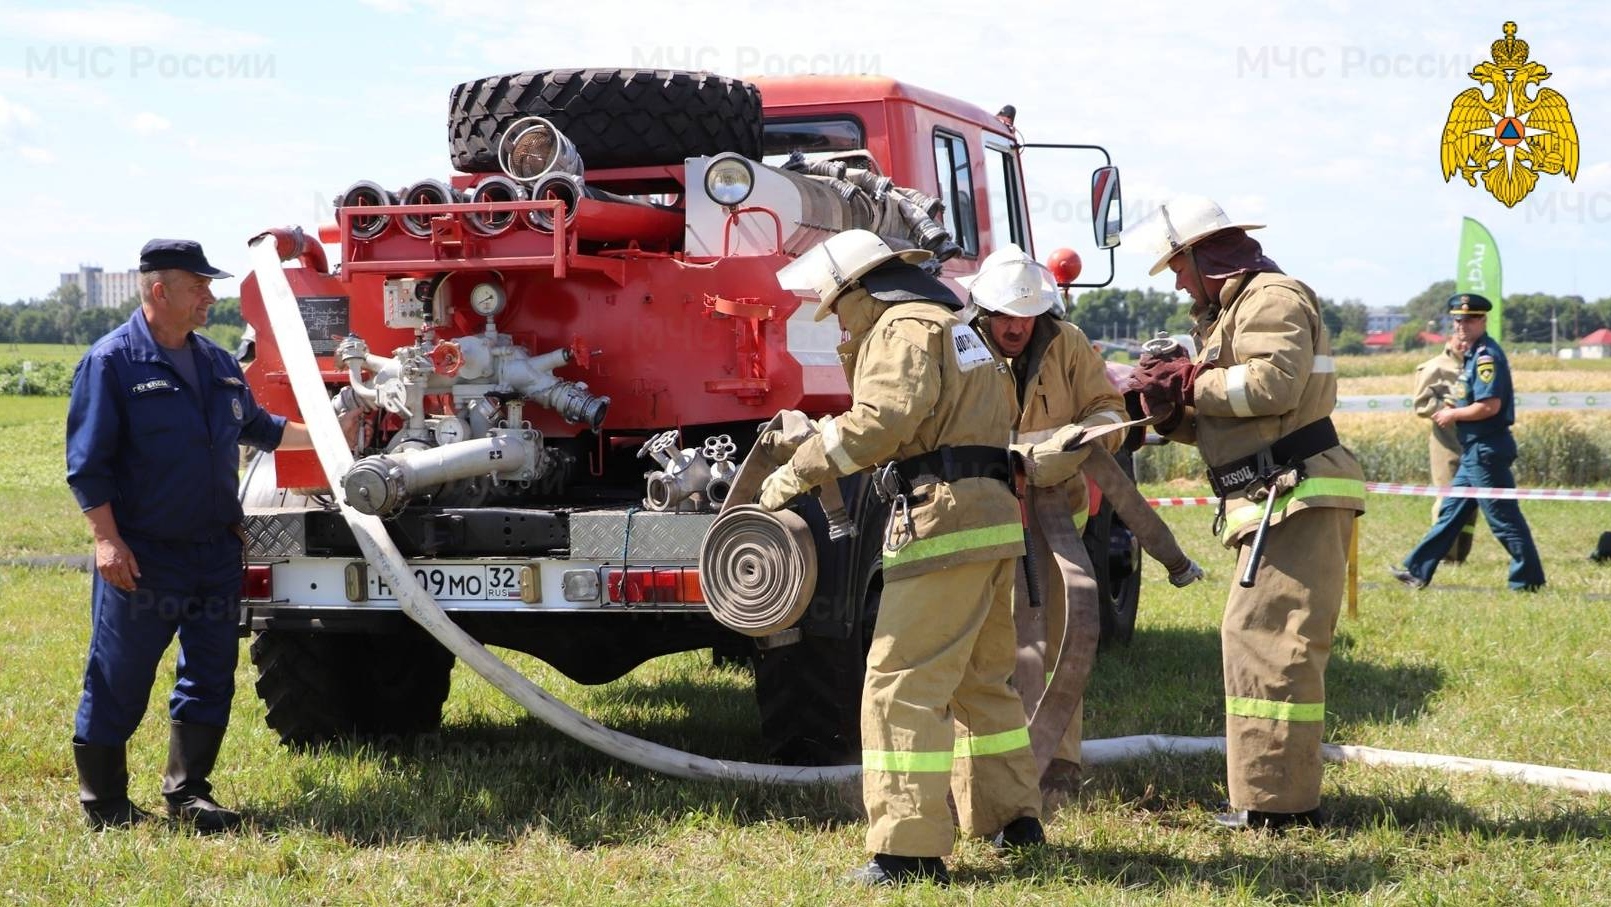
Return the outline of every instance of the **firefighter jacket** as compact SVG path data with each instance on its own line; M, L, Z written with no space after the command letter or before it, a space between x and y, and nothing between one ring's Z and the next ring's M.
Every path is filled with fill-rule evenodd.
M1463 395L1460 387L1464 362L1447 344L1438 355L1418 365L1415 372L1415 393L1413 404L1416 415L1428 419L1439 410L1452 405ZM1434 484L1447 484L1452 478L1455 464L1460 456L1460 445L1454 425L1443 427L1432 422L1429 452L1434 466ZM1447 464L1440 474L1437 464Z
M1170 439L1195 444L1211 469L1254 455L1300 428L1331 416L1336 398L1335 366L1317 299L1309 287L1280 273L1256 272L1231 278L1221 290L1219 316L1201 321L1193 331L1199 350L1195 361L1209 366L1197 377L1193 402ZM1285 516L1314 506L1364 511L1364 475L1354 456L1341 444L1303 460L1302 482L1282 490L1273 507L1271 525L1278 525ZM1264 508L1251 485L1226 490L1222 502L1224 519L1219 538L1229 548L1256 530Z
M820 423L822 431L803 442L791 458L791 465L804 484L814 487L892 460L904 460L946 447L991 446L1002 448L1004 462L1015 411L1012 381L976 332L941 304L922 301L888 304L859 289L841 297L836 307L851 338L838 349L851 383L852 405L848 411ZM894 546L886 545L882 555L886 582L968 562L1017 557L1024 551L1019 506L1009 486L998 478L975 476L919 486L909 496L911 536L907 537L899 515L891 514Z
M1066 493L1070 512L1081 522L1088 507L1088 492L1080 467L1088 451L1078 449L1072 452L1051 451L1036 447L1049 440L1057 429L1076 423L1093 426L1124 421L1124 400L1108 379L1105 363L1078 326L1049 314L1039 315L1029 344L1012 363L1020 414L1017 421L1014 449L1024 456L1031 484L1040 487L1054 487ZM1094 442L1116 454L1124 437L1116 432ZM997 355L1001 355L988 331L982 324L979 332Z

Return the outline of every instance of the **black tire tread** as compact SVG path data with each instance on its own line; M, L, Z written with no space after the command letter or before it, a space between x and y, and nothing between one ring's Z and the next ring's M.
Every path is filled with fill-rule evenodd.
M687 157L733 151L758 160L762 146L762 110L759 89L749 83L704 72L634 69L563 69L500 74L460 84L450 92L448 126L451 163L461 171L472 173L498 172L497 145L504 128L521 116L545 116L573 142L587 167L596 169L681 163Z
M416 629L402 634L338 634L271 630L256 634L249 653L258 673L254 688L266 706L266 721L288 747L312 746L350 738L405 738L437 729L450 688L453 657L433 639Z

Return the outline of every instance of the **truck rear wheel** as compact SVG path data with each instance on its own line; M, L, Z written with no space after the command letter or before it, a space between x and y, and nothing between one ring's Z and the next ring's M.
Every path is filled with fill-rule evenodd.
M811 525L818 545L820 563L845 572L843 593L849 608L850 626L836 625L836 632L817 635L807 632L798 643L753 654L755 693L760 715L761 735L774 762L793 765L834 765L859 764L861 757L860 718L867 657L878 615L882 589L881 541L888 507L875 499L867 485L846 481L841 487L847 501L861 501L855 512L858 536L835 543L828 542L825 516L815 507L801 511Z
M594 169L683 163L684 158L733 151L755 160L761 156L763 116L758 88L749 83L704 72L628 69L566 69L498 75L460 84L451 91L448 127L452 164L462 172L499 172L497 153L503 130L520 116L546 117L572 141L586 166Z
M1105 500L1098 512L1087 524L1083 538L1092 562L1098 593L1101 644L1129 643L1133 637L1138 611L1141 582L1142 556L1139 542ZM1121 451L1116 457L1127 474L1133 478L1133 455L1128 451Z
M254 688L267 707L267 722L287 746L310 746L343 739L399 739L434 730L440 725L442 708L449 692L453 655L421 630L410 628L400 633L370 634L265 630L254 638L249 653L259 675Z

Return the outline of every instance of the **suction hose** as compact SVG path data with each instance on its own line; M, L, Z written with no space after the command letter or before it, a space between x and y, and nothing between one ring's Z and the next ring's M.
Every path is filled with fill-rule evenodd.
M473 670L547 724L587 746L636 765L675 777L706 780L731 780L806 784L846 781L859 775L860 766L800 767L724 761L690 754L611 730L572 709L508 665L449 620L434 600L420 588L378 517L363 514L341 502L341 511L373 570L398 593L403 611ZM266 234L250 241L250 255L274 335L278 338L285 369L330 488L341 488L343 475L354 462L332 409L291 288L285 277L273 237Z
M800 767L724 761L698 756L613 731L577 712L506 664L449 620L434 600L419 587L378 517L365 515L342 503L342 513L370 564L398 594L404 612L476 672L550 726L585 745L638 766L675 777L702 780L730 780L806 784L848 781L860 774L860 766ZM292 388L315 445L316 451L331 488L340 488L343 474L353 461L327 394L292 291L282 269L274 237L266 233L250 241L251 259ZM1322 752L1328 761L1433 768L1449 772L1491 774L1519 782L1592 794L1611 793L1611 774L1497 761L1404 752L1356 746L1325 745ZM1082 760L1094 765L1159 754L1188 755L1224 751L1224 739L1150 735L1083 742Z

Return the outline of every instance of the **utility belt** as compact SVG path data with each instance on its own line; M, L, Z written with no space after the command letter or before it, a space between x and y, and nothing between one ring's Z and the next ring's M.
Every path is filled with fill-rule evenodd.
M1269 482L1274 475L1301 466L1304 461L1341 444L1330 417L1325 417L1295 430L1252 454L1222 465L1208 467L1208 480L1216 496L1224 499L1228 493L1237 492L1256 482Z
M1007 448L983 445L943 446L933 451L894 463L895 471L909 488L930 484L955 482L967 478L992 478L1011 485L1012 479L1011 464Z
M874 471L873 488L879 499L891 505L890 519L886 526L884 546L888 550L899 550L916 537L910 507L927 499L928 493L916 494L913 489L925 485L956 482L962 479L979 477L996 479L1011 487L1013 475L1007 448L984 445L943 446L933 451L903 460L886 463Z

